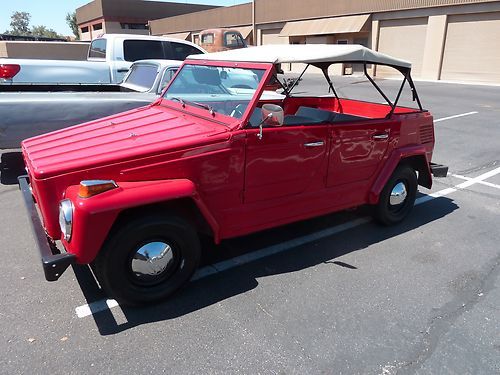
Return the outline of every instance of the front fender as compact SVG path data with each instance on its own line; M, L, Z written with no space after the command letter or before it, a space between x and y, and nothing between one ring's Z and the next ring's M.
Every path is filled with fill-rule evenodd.
M69 253L75 254L77 263L87 264L93 261L104 242L112 226L120 213L124 210L173 200L181 198L190 198L195 202L214 232L214 234L218 233L218 227L215 221L197 193L194 183L187 179L177 179L175 180L168 180L137 182L118 182L118 188L100 194L89 198L79 198L78 193L78 186L70 186L66 192L66 197L72 201L74 206L73 225L73 234L70 242L62 241L64 246Z
M417 145L400 148L394 150L386 161L383 168L372 186L368 195L368 204L376 204L383 189L389 179L401 161L407 160L411 162L413 168L419 171L419 184L429 188L432 186L432 180L429 162L427 158L426 149L423 145ZM415 158L421 159L421 162L415 161Z

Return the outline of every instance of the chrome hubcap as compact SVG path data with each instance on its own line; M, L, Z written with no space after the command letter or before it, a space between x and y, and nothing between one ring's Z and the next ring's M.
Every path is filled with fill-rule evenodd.
M166 272L174 267L175 259L172 248L168 243L159 241L157 242L152 242L142 245L133 255L131 263L131 268L134 275L138 280L145 282L152 282L157 281L164 276Z
M405 200L407 196L407 192L406 185L402 182L400 182L394 186L391 192L389 202L391 206L396 206L402 204Z

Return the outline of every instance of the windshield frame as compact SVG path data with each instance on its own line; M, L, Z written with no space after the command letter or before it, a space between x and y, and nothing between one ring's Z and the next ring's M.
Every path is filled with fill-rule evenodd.
M272 74L274 64L268 63L232 62L212 60L194 60L186 59L171 80L162 93L161 99L159 104L176 110L222 124L232 129L241 128L247 123L251 114L263 92L266 83ZM181 72L185 65L208 66L245 69L259 69L265 71L242 117L238 119L221 113L217 113L213 115L205 109L189 104L189 102L185 102L185 106L181 103L164 97L172 83L177 79L177 75Z

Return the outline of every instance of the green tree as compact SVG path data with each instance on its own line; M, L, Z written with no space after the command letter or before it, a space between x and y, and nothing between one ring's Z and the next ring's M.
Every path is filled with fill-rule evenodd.
M68 25L71 29L77 41L78 39L79 41L79 30L76 17L76 11L72 13L68 13L66 16L66 21Z
M31 16L28 12L14 12L11 17L11 23L10 21L11 30L8 31L9 34L14 35L23 36L30 35L30 29L29 25Z
M64 38L64 36L59 35L55 30L47 28L47 27L43 25L39 25L37 26L33 26L31 30L31 35L37 37L58 38Z

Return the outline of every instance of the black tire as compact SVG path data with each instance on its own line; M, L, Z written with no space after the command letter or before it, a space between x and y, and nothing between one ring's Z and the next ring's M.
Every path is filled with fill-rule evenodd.
M414 205L417 189L417 179L414 169L407 165L399 165L396 169L380 194L379 201L374 210L374 218L380 223L386 225L391 225L398 224L408 216ZM403 201L399 204L391 204L391 192L395 189L398 184L404 184L406 195Z
M192 276L199 264L201 255L199 239L195 229L185 219L175 216L151 215L128 221L112 231L94 262L93 267L97 278L106 294L117 300L120 304L135 305L157 302L167 298L181 288ZM164 250L160 256L150 258L147 249L146 256L138 255L138 249L146 249L148 245L168 244L168 250ZM140 272L134 272L133 267L137 268L137 264L151 268L152 272L160 272L156 275L144 274ZM169 262L164 270L154 270L156 259L160 259L160 262Z

